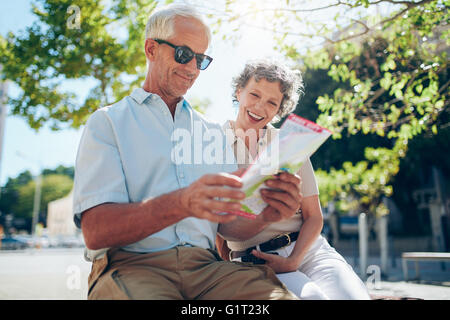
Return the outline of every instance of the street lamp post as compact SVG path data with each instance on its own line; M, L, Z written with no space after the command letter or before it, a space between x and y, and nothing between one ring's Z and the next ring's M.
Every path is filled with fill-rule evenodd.
M36 226L38 222L40 208L41 198L42 178L42 174L41 172L37 175L35 185L34 201L33 205L32 226L32 235L35 235L36 231Z
M42 179L42 167L40 161L39 164L39 172L37 176L35 178L35 188L33 205L32 218L31 235L35 235L36 230L36 226L38 222L40 207L41 201ZM33 159L32 159L21 152L17 150L16 154L22 158L31 161L29 160L33 161Z
M6 103L8 84L6 81L2 82L0 80L0 167L1 169L1 165L3 146L3 140L5 128L6 116L7 116ZM2 69L2 68L1 64L0 67L0 73ZM1 189L1 184L0 186L0 191Z

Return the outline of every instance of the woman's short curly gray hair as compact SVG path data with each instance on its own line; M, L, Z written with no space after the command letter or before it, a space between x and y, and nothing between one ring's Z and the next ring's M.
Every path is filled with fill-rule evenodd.
M295 108L300 97L304 92L303 79L299 70L293 70L278 62L265 59L261 60L255 60L247 62L242 72L237 77L233 78L232 84L233 94L232 92L233 101L237 101L236 95L238 90L244 88L252 77L258 82L259 80L264 79L270 82L279 82L283 96L279 111L273 121L277 121L285 116L295 110Z

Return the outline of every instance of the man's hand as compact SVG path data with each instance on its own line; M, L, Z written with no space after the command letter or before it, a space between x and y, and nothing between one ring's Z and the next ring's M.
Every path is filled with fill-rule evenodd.
M203 176L188 187L180 190L180 202L182 209L186 212L187 216L191 216L219 223L227 223L237 218L233 214L221 215L216 213L240 210L242 206L237 202L232 202L219 200L216 198L223 198L234 199L239 201L245 198L245 192L231 188L242 188L242 183L240 178L232 174L223 173L217 174L208 174Z
M261 219L266 222L274 222L289 218L295 214L300 209L302 197L301 190L301 178L297 175L290 174L286 172L277 175L273 178L265 181L266 186L272 189L261 189L261 194L263 199L268 205L257 218Z

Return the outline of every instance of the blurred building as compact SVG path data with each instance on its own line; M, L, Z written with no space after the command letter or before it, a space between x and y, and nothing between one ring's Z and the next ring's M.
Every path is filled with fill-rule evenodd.
M76 235L77 233L76 227L73 221L72 207L73 197L73 191L71 191L66 197L52 201L48 203L47 220L47 226L48 234L52 236L57 236L61 235L70 236Z

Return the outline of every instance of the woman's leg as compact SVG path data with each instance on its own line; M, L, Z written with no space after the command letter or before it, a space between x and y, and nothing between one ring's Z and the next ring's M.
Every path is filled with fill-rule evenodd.
M277 274L278 279L292 292L298 297L302 300L330 300L321 289L309 278L301 272L295 271L296 272L283 273Z
M338 252L328 244L325 238L320 236L313 245L300 266L299 270L304 273L319 286L324 293L331 299L336 300L365 300L370 299L366 286L353 270L352 268Z
M289 290L302 300L330 300L319 287L309 278L303 273L297 270L298 271L283 273L276 274L277 277L287 288ZM282 256L287 257L288 255L286 248L276 250L276 252Z

